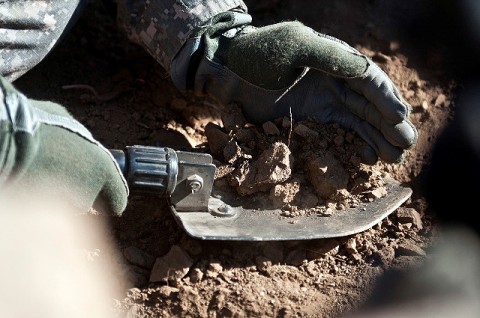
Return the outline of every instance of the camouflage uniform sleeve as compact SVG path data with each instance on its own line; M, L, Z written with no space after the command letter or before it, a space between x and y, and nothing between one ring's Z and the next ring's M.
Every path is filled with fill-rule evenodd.
M32 0L10 1L0 1L0 74L10 81L13 81L18 78L43 60L70 26L73 22L72 17L77 17L81 10L85 0L56 0L44 1Z
M125 29L130 40L142 46L169 72L174 58L188 40L197 35L213 16L226 11L230 11L247 12L247 7L242 0L150 0L146 1L130 0L117 0L118 6L118 21L121 27Z

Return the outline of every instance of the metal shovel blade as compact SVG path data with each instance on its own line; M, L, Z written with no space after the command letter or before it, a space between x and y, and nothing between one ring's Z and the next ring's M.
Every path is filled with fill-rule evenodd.
M363 203L357 207L335 212L330 216L322 216L314 215L310 216L288 217L282 216L280 209L264 210L256 210L230 206L219 199L209 198L209 211L197 212L179 212L171 205L172 211L178 223L192 237L204 240L270 241L283 240L305 240L346 236L358 233L368 229L378 223L402 205L412 195L412 190L408 187L402 186L397 180L389 179L384 183L388 194L371 202Z

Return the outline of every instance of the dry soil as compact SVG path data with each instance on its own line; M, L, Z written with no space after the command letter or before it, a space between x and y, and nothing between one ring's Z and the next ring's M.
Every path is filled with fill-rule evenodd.
M120 149L134 144L170 147L177 150L192 150L212 153L218 168L215 186L255 202L255 198L281 209L284 217L293 219L312 214L330 215L361 202L371 201L383 195L382 180L387 175L412 188L413 194L400 208L371 228L355 235L325 239L263 242L206 241L191 238L178 225L172 216L164 198L132 196L126 211L121 218L90 215L91 218L107 218L111 235L120 254L115 260L123 270L111 274L129 282L111 307L121 316L134 317L337 317L361 306L368 297L376 280L389 268L405 270L424 261L436 237L436 221L425 200L421 189L422 172L428 163L431 149L439 133L454 112L454 84L442 70L441 58L418 54L402 31L416 17L419 1L367 1L349 0L321 1L247 1L256 26L296 19L319 31L342 39L373 59L388 74L412 107L411 119L419 131L418 143L400 164L377 163L373 166L361 165L355 152L360 140L356 135L335 125L319 126L311 122L296 122L284 117L260 127L244 123L232 126L225 114L235 110L235 105L225 108L208 99L179 94L163 69L142 49L130 43L115 24L113 6L99 1L90 1L84 14L72 31L41 64L16 82L17 87L32 98L53 100L64 105L108 148ZM334 182L345 190L339 192L322 186L315 178L325 165L331 167L338 165L344 176ZM97 251L97 262L103 265L102 251Z

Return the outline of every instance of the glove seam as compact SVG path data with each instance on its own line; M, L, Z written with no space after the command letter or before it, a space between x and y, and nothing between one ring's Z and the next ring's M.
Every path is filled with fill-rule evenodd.
M233 74L243 83L248 85L249 86L271 94L281 93L289 89L301 79L307 73L302 72L302 74L290 84L289 85L279 89L273 89L263 88L257 85L253 84L246 80L236 73L227 67L216 62L206 56L203 56L202 59L205 59L210 65L214 67L221 72L227 71L232 74ZM305 67L305 69L309 69L311 68Z

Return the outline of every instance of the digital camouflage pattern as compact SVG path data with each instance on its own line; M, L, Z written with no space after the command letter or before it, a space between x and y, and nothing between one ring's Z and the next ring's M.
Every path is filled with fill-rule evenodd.
M9 80L14 81L45 58L81 12L81 6L85 4L85 0L10 0L0 2L0 74ZM168 71L172 60L189 37L206 24L211 17L222 12L235 9L246 12L247 8L242 0L228 0L224 1L210 0L116 0L118 4L118 17L119 23L131 40L143 47Z
M59 0L55 1L47 0L9 0L7 1L0 1L0 74L9 80L13 81L18 78L40 62L55 45L63 33L69 22L79 6L82 0Z
M188 39L198 33L208 22L214 16L224 11L234 10L246 12L247 8L242 0L227 0L223 1L211 0L153 0L145 1L117 0L119 11L119 24L123 25L130 39L143 47L169 72L171 62L184 44Z

